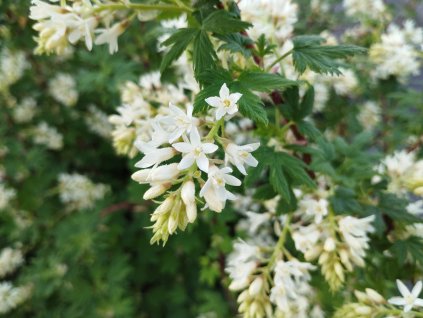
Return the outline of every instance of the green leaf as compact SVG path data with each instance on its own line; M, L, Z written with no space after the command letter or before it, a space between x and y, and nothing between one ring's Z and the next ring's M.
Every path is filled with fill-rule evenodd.
M239 80L243 86L254 91L265 92L271 92L275 90L283 90L289 87L293 86L298 85L297 82L289 80L282 76L277 74L273 74L257 72L246 71L240 75Z
M311 114L313 109L315 97L315 93L314 88L312 85L310 85L303 98L300 106L300 110L298 116L302 119L306 117Z
M232 33L234 34L222 35L216 35L216 37L224 42L226 42L219 47L218 51L225 50L234 53L240 53L244 55L246 57L251 57L252 53L248 46L253 44L253 41L249 38L248 37L238 33Z
M202 28L207 31L216 33L221 34L227 34L239 32L243 31L251 26L251 24L247 22L242 21L236 18L228 12L223 10L217 10L209 15L202 23Z
M323 135L321 133L312 123L304 120L303 121L297 122L297 127L299 132L303 135L312 139L312 140L316 140L322 138Z
M238 103L239 107L239 111L245 116L255 122L260 123L267 125L268 123L268 119L267 114L265 110L264 105L260 98L255 94L248 90L244 89L241 89L237 91L243 94Z
M423 265L423 239L419 237L414 236L410 236L410 237L404 240L399 240L394 243L390 249L392 253L398 261L400 265L404 265L408 261L414 263L414 262Z
M335 45L337 46L322 45L324 39L318 36L298 36L293 39L294 46L293 51L293 55L294 65L297 71L301 74L308 68L318 73L327 73L341 75L339 68L343 65L336 60L350 56L366 52L366 49L352 45Z
M276 192L280 194L287 202L291 202L292 198L290 188L288 182L281 166L277 165L278 166L271 167L270 170L270 182Z
M259 166L262 170L266 168L270 170L270 183L276 192L280 194L284 201L286 211L293 211L296 207L296 199L292 189L294 185L304 185L313 188L315 187L314 181L309 177L305 169L306 165L299 159L282 152L277 152L273 149L262 145L255 153L255 156L259 162ZM249 181L251 187L253 182ZM258 177L255 178L257 181Z
M196 33L194 40L193 51L193 58L194 70L196 77L203 72L208 69L215 69L215 61L217 57L212 44L206 31L201 31Z
M404 199L398 197L394 194L390 193L381 193L379 199L379 203L378 207L382 213L388 216L394 220L400 222L407 224L418 223L422 223L423 219L420 218L408 212L406 208L408 204L408 201Z
M173 61L178 59L182 54L190 43L199 32L197 29L191 28L185 28L177 31L168 39L163 43L165 46L169 46L173 44L173 45L163 58L160 67L160 71L162 72L170 66Z

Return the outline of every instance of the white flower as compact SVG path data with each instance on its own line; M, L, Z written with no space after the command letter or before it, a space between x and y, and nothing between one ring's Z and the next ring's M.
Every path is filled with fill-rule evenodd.
M35 115L37 110L37 104L35 99L31 97L30 97L23 99L21 103L17 105L14 109L13 116L14 120L18 123L26 123L32 120L32 119Z
M173 181L178 176L180 172L177 167L177 163L172 163L172 164L160 166L155 168L150 169L146 169L135 172L131 177L134 181L141 183L139 184L158 183L164 183Z
M178 139L184 134L191 133L191 130L198 125L198 119L192 116L193 112L193 105L188 103L187 107L186 112L171 103L170 102L169 107L170 114L164 118L163 122L169 126L170 126L170 130L169 143L173 143Z
M378 104L372 101L367 101L362 107L358 116L358 119L360 123L366 130L370 130L371 129L378 124L381 120L381 110Z
M415 306L423 307L423 299L419 298L418 297L422 289L422 282L420 281L416 283L411 292L408 289L400 280L396 280L397 286L402 296L403 297L393 297L388 300L391 304L398 306L404 306L404 312L408 312Z
M135 164L135 167L140 168L147 168L152 166L156 166L159 164L172 158L176 153L175 149L171 147L161 148L157 149L157 148L141 141L136 141L135 146L145 155L142 160L141 160Z
M13 189L6 188L1 182L0 185L0 211L6 208L11 200L16 196L16 191Z
M200 192L200 197L204 197L206 201L206 207L208 207L212 210L216 212L221 212L224 207L227 200L234 200L237 198L232 193L225 188L226 184L234 186L238 186L241 185L241 181L231 175L232 169L228 167L225 167L221 169L215 166L211 166L209 170L208 175L208 179L202 188Z
M309 216L314 217L314 220L316 224L320 224L325 216L328 214L328 208L329 204L327 200L325 199L319 199L317 200L313 198L306 198L299 202L299 204L300 210L304 211L305 214Z
M23 302L30 296L31 292L31 287L27 286L18 287L14 287L10 282L0 282L0 314L3 314L7 313L18 306Z
M66 174L64 173L59 175L59 193L61 201L66 204L69 210L79 210L93 208L95 201L102 199L106 194L110 188L103 184L95 184L89 179L85 176L76 173L70 174Z
M248 228L249 233L254 234L256 233L259 227L271 219L271 214L269 213L257 213L249 211L248 211L247 210L246 215L248 218L249 225Z
M218 148L218 146L212 143L202 143L198 130L195 128L191 130L189 142L182 142L171 145L178 151L185 154L182 159L178 166L178 169L183 170L191 167L195 162L199 169L207 173L209 170L209 160L206 155L215 152Z
M69 74L59 73L54 78L49 81L49 92L54 99L66 106L70 107L75 105L78 99L78 92L76 88L76 82L74 78Z
M118 37L125 31L127 24L126 20L123 22L115 23L111 28L107 29L100 29L96 30L101 34L96 38L95 43L97 45L108 44L109 46L109 54L113 54L118 51Z
M32 136L34 143L44 145L48 148L53 150L57 150L63 148L63 136L58 132L56 128L49 126L46 122L41 122L38 126L34 128Z
M88 114L83 118L89 130L98 135L104 138L108 139L111 137L112 127L111 123L109 123L108 115L103 112L94 105L90 105L88 109Z
M339 230L344 240L348 247L348 254L340 258L346 266L350 268L350 263L347 258L347 256L356 264L359 266L364 266L365 251L369 246L368 241L369 243L368 233L374 232L374 228L371 223L375 220L375 216L373 215L360 219L351 216L347 216L340 219L338 223L339 225Z
M245 170L244 164L254 167L258 166L258 161L250 153L254 151L260 146L260 143L256 143L240 146L230 143L225 150L225 161L230 162L237 167L237 168L242 174L247 175L246 168Z
M231 94L226 84L223 84L221 88L219 93L219 97L210 97L205 100L209 105L216 108L216 119L219 120L226 114L233 115L238 111L238 107L237 103L242 96L243 95L239 93L235 93Z
M190 180L186 182L182 185L181 192L181 198L184 203L186 207L186 212L188 219L189 222L192 223L194 222L197 216L197 208L195 200L195 186L194 181Z
M24 260L23 257L22 253L20 249L13 249L9 247L3 249L0 253L0 277L3 277L8 274L13 272L18 266L22 264Z
M233 252L228 256L227 266L225 270L229 275L231 279L231 283L229 287L233 291L244 289L249 285L251 276L257 267L257 261L260 255L260 251L258 246L253 245L241 240L237 240L234 244Z

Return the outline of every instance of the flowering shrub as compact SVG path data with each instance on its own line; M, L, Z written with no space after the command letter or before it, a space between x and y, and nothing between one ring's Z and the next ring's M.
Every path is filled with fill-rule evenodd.
M421 75L423 31L413 14L423 7L418 3L353 0L195 0L130 1L96 0L33 0L29 3L0 1L0 56L0 213L2 240L0 251L0 314L16 317L164 317L352 317L423 317L422 279L423 259L423 100Z

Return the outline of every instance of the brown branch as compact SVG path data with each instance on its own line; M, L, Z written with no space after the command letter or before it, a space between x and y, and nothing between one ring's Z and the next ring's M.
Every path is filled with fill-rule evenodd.
M135 205L129 202L125 202L125 201L110 206L104 209L100 212L100 216L103 217L105 217L109 215L122 210L131 212L134 210L135 206Z

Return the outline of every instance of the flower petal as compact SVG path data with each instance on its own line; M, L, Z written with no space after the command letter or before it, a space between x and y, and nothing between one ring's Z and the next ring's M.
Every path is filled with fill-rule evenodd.
M191 144L184 142L180 142L172 145L176 150L182 153L188 153L193 151L193 146Z
M225 180L227 184L234 186L239 186L241 185L241 181L235 177L230 175L226 175L228 174L224 175L224 180Z
M225 109L222 107L221 107L217 109L216 112L216 120L220 120L226 113Z
M208 171L209 165L209 161L207 157L203 154L200 154L199 158L198 156L196 160L199 169L207 173Z
M406 303L404 299L400 297L393 297L388 300L389 303L397 306L404 306Z
M398 288L403 297L405 297L411 294L410 293L410 292L403 282L397 279L396 281L397 285Z
M242 94L240 93L234 93L230 95L229 98L230 101L235 104L239 101L242 96Z
M230 92L226 84L227 83L224 83L221 88L219 94L221 99L229 99L230 95Z
M195 159L193 155L189 154L185 156L184 156L178 165L178 169L180 170L184 170L190 168L193 164L195 161Z
M197 129L198 128L193 128L190 133L190 141L192 146L195 147L200 146L201 144L201 138Z
M218 146L212 143L204 143L202 146L203 151L205 154L209 154L214 152L217 151L218 147Z
M412 292L411 292L413 296L417 298L419 295L422 289L423 285L421 281L418 281L414 287L413 286Z
M213 107L223 107L223 105L221 99L218 97L210 97L206 99L205 98L206 103Z

